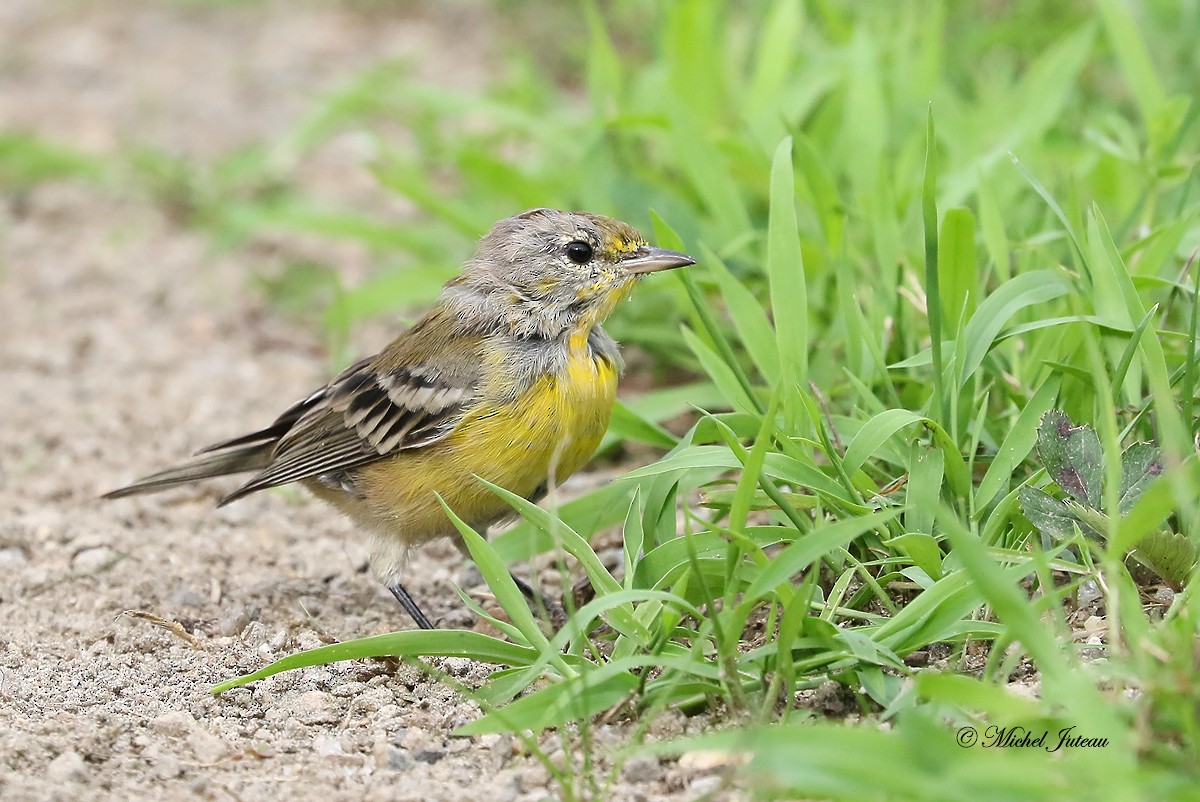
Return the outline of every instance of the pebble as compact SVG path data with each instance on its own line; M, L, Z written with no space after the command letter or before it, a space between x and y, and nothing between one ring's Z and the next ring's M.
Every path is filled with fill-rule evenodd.
M231 637L239 635L249 626L251 619L247 611L243 605L236 605L231 608L222 612L217 624L217 630L219 634Z
M346 754L339 739L333 736L327 735L321 735L314 737L312 742L314 750L318 756L323 757L341 756Z
M384 763L388 769L399 771L404 771L412 768L412 761L409 753L405 750L394 747L389 747L384 754Z
M719 772L729 768L737 766L744 762L743 758L734 753L720 750L697 750L683 754L679 759L677 764L679 769L688 773L706 773Z
M8 547L6 548L0 548L0 571L14 570L28 564L28 559L23 550L16 547Z
M480 747L490 749L499 760L502 765L511 760L514 755L517 744L516 739L510 734L496 735L490 742L486 741L487 736L481 739Z
M198 727L187 738L187 743L199 763L206 765L211 765L219 762L228 756L230 752L228 744L220 738Z
M239 632L242 641L249 645L255 646L259 644L267 637L268 631L265 625L261 621L251 620L248 625L242 628Z
M154 754L151 763L151 771L157 778L165 780L169 779L173 779L179 776L183 773L182 765L178 758L173 755L164 753Z
M310 630L306 630L301 632L296 636L294 645L296 649L309 650L314 649L326 645L326 642L322 640L316 632Z
M154 731L163 735L175 737L184 737L197 728L197 723L195 719L190 713L180 710L174 710L159 715L149 721L149 727Z
M88 780L88 768L82 757L76 752L69 750L62 753L49 763L46 769L46 777L53 783L85 782Z
M315 690L304 693L295 698L289 708L294 718L302 723L310 725L317 724L332 724L340 722L342 715L335 697L326 692Z
M516 771L516 783L519 790L526 793L545 789L550 781L549 773L541 763L532 763Z
M720 787L724 781L724 777L717 775L711 775L697 778L692 780L689 786L690 791L698 796L703 797L715 793Z
M97 573L111 566L119 557L118 553L109 546L101 545L80 550L72 557L71 566L73 572L86 575Z
M413 753L413 757L416 761L430 765L435 764L445 757L446 751L439 749L424 749Z
M171 597L172 604L176 607L201 607L205 605L206 601L203 595L191 589L186 588L178 591Z
M636 783L648 783L657 781L663 774L657 758L645 755L638 755L627 760L622 768L622 775L627 782Z
M660 740L664 740L682 735L685 727L685 718L682 713L672 710L667 710L654 718L649 727L649 734Z

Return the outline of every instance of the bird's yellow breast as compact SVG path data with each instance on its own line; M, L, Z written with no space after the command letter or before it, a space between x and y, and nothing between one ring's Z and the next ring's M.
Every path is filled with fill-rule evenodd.
M427 447L400 452L393 458L362 467L360 478L365 498L370 499L376 524L412 542L449 534L453 531L434 495L438 493L461 518L477 527L485 527L512 509L473 477L478 475L519 495L528 497L541 487L563 481L588 461L607 429L615 396L618 369L609 359L593 354L585 334L570 337L565 367L540 377L512 403L495 404L485 400L466 413L462 421L446 438Z

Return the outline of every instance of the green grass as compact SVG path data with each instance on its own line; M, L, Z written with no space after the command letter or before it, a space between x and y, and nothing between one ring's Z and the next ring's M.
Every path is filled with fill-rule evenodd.
M1154 599L1161 580L1128 558L1132 551L1172 537L1194 552L1200 535L1195 437L1197 264L1188 261L1200 244L1197 3L1031 2L1021 4L750 2L736 14L709 0L650 3L629 0L521 16L504 73L480 94L422 85L397 65L380 65L329 98L288 139L195 175L143 158L156 190L226 242L293 228L368 244L390 268L362 288L338 287L328 326L336 337L359 318L425 302L493 220L532 205L584 208L625 218L702 262L679 277L646 282L610 326L620 340L653 356L656 376L691 379L625 399L607 443L642 441L666 453L609 486L550 511L509 496L525 522L488 543L462 527L472 553L506 613L498 638L456 631L396 633L293 655L219 690L303 665L373 655L462 655L504 666L472 694L485 712L462 733L518 732L539 756L537 737L552 727L586 754L590 719L615 707L646 722L662 709L709 710L727 729L666 751L706 746L748 753L744 776L768 799L1193 799L1200 776L1200 604L1191 560L1170 578L1178 592ZM286 180L286 168L336 132L399 123L413 136L405 150L379 137L378 180L422 210L420 224L402 228L301 195ZM1050 409L1094 430L1100 454L1087 526L1044 535L1025 515L1018 493L1037 487L1064 498L1036 451L1039 423ZM507 564L553 550L597 591L558 634L545 635L506 573ZM1072 732L1109 743L1096 748L962 748L954 738L966 726ZM1121 450L1138 440L1158 444L1164 473L1131 508L1121 507ZM854 694L863 718L854 725L822 720L793 704L796 693L832 680ZM1102 639L1084 650L1073 637L1072 604L1097 588ZM603 798L604 780L585 767L552 767L565 798ZM591 534L622 526L625 570L610 575L590 546ZM1010 674L1031 664L1041 680L1036 700L1005 692ZM918 669L912 656L935 645L950 655L935 669ZM684 413L695 423L678 438L659 425ZM327 272L300 270L296 282L325 286ZM47 170L72 161L47 149Z

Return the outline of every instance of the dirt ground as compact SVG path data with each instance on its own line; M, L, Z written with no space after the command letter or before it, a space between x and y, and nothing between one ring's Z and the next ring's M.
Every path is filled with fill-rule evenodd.
M246 290L248 275L279 256L275 248L216 254L203 234L179 226L135 192L58 182L0 196L0 619L0 798L8 801L52 799L383 800L532 800L559 798L546 770L502 737L451 738L450 730L478 715L477 707L411 668L358 662L294 672L213 698L210 685L330 636L345 639L411 626L365 569L366 551L346 520L300 493L265 492L218 511L212 505L229 483L113 502L99 502L99 494L211 442L261 424L328 377L317 330L284 320ZM474 4L471 25L461 24L464 4L174 3L5 0L0 5L0 130L31 132L102 156L143 144L202 161L284 134L319 98L380 58L405 58L438 85L470 86L485 79L494 46ZM607 799L735 799L702 759L677 762L636 756L626 764ZM405 209L377 192L352 143L336 141L296 167L300 180L322 194ZM414 562L410 587L434 619L470 626L451 583L470 583L471 573L451 547L428 548ZM194 633L194 643L126 614L132 609L181 623ZM651 727L656 738L694 731L699 724L668 714ZM489 666L444 660L441 667L467 683L487 675ZM333 254L352 276L369 269L368 255L349 247ZM602 726L596 739L614 751L628 741L627 725ZM359 331L364 349L382 345L383 330Z

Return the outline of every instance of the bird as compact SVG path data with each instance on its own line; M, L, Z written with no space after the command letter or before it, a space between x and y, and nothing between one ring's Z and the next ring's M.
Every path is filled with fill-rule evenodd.
M688 254L653 246L629 224L598 214L534 208L497 222L482 238L459 274L445 284L431 310L375 355L360 360L284 411L267 427L202 448L190 461L147 476L103 495L109 499L159 491L213 477L251 473L247 481L219 501L219 507L268 488L296 482L345 514L370 536L370 569L421 629L435 628L402 583L410 549L447 536L466 554L465 545L438 498L480 534L512 513L512 508L481 482L481 477L535 503L589 460L606 432L623 363L618 345L601 325L644 275L696 264ZM531 601L540 597L528 584L517 583Z

